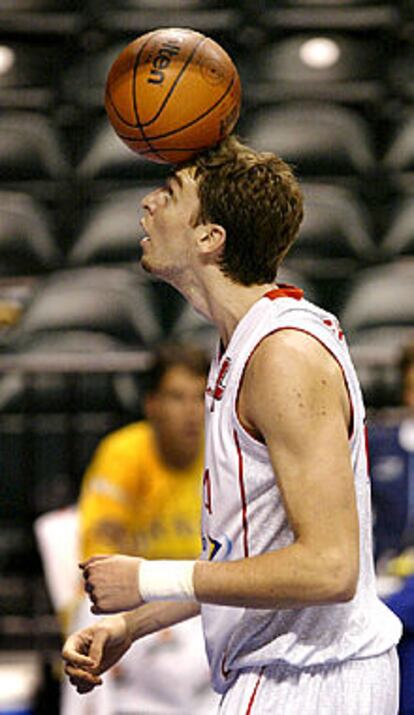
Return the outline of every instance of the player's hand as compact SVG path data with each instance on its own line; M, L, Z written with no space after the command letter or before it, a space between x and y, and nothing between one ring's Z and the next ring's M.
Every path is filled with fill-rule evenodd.
M89 692L102 683L100 675L114 665L130 647L132 640L127 628L125 620L122 615L113 615L101 620L97 623L73 634L66 640L62 652L62 656L65 662L65 671L70 681L80 694Z
M80 564L85 582L85 590L92 603L91 612L95 614L114 613L133 609L143 604L138 588L138 573L140 558L120 555L112 556L95 556Z

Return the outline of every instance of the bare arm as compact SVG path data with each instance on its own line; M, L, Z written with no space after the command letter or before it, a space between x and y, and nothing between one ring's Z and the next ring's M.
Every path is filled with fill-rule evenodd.
M193 580L196 598L200 602L259 608L294 607L345 601L354 596L359 570L359 534L353 475L348 440L350 408L342 373L336 362L316 340L298 331L285 330L268 337L257 349L247 368L240 396L239 413L242 422L265 441L294 537L292 544L284 548L253 557L229 562L196 562ZM133 607L142 603L138 588L137 570L140 560L117 556L108 558L107 563L92 560L86 564L86 587L90 592L94 612L110 612Z
M199 604L192 602L158 602L144 605L136 610L104 618L92 626L83 629L69 636L64 645L62 655L65 662L65 671L71 682L80 693L88 692L102 683L100 675L118 662L134 641L145 636L197 615L200 609Z
M263 607L293 607L347 600L353 596L359 569L358 521L355 502L354 481L348 442L349 407L347 394L340 368L326 350L312 338L296 331L283 331L266 339L257 350L247 370L240 398L239 415L245 425L265 439L294 537L293 543L286 548L241 561L225 563L196 563L194 583L197 597L200 601L232 605Z

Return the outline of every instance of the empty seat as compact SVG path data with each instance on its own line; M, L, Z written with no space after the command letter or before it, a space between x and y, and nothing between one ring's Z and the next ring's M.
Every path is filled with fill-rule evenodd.
M381 248L385 256L391 258L400 255L410 255L414 257L414 197L410 195L408 196L400 196L396 201L392 209L390 221L381 244Z
M20 180L41 179L62 179L68 176L69 168L62 140L54 125L46 116L37 113L5 111L0 116L0 182Z
M249 58L250 76L247 67L245 75L245 94L253 102L262 102L306 99L360 103L378 103L384 97L385 89L381 81L385 56L383 45L378 39L369 39L352 35L319 31L315 33L292 33L264 43L262 48Z
M390 141L384 157L384 164L385 168L395 171L413 171L414 167L414 107L401 122L395 127L394 134Z
M3 34L8 33L34 35L45 35L56 34L60 36L65 35L73 35L79 32L84 24L82 13L82 3L76 0L23 0L2 0L0 10L0 30Z
M261 14L260 21L263 26L268 28L325 29L350 29L358 31L367 31L393 27L397 25L400 15L395 3L374 0L282 0L278 2L271 2L267 3L266 11Z
M123 342L126 346L139 348L157 341L161 336L161 331L148 296L146 283L129 269L101 268L96 267L67 271L59 271L42 283L14 333L10 337L11 348L20 349L35 335L67 331L89 331L111 336Z
M414 99L414 81L412 69L414 61L414 49L412 42L404 43L400 41L392 57L388 67L387 78L393 90L402 98L407 99L412 102ZM412 36L412 25L410 38L410 26L407 22L407 36L410 40ZM411 2L411 25L414 17L414 7ZM409 3L405 4L408 10Z
M63 48L50 43L37 44L28 42L4 41L0 44L0 100L3 106L19 108L37 109L41 111L52 108L56 103L57 97L58 77L62 67L62 61L66 60Z
M398 260L387 264L364 270L358 273L349 287L349 296L344 306L340 317L344 328L354 335L363 330L383 328L414 327L414 259L407 258Z
M361 329L356 333L351 333L348 340L351 353L363 389L366 405L377 408L393 405L400 405L400 371L399 362L402 349L409 341L414 339L414 325L403 326L399 325L389 325L365 329Z
M46 414L53 413L82 411L97 412L118 410L141 413L142 409L139 381L130 376L135 373L140 375L146 368L149 360L149 351L126 352L125 342L111 336L87 330L63 330L53 332L32 334L11 351L0 354L0 414L5 413L15 414L41 412ZM4 368L4 361L13 363L14 369L10 372Z
M62 257L52 232L51 219L46 209L34 199L27 194L15 192L0 191L0 277L11 276L34 275L56 269L61 262Z
M112 32L140 34L161 26L166 27L190 27L214 36L219 35L236 36L239 23L239 17L238 10L240 6L235 0L228 0L224 2L216 0L174 0L121 0L116 5L116 9L110 0L91 0L90 5L98 27ZM136 33L139 26L140 31Z
M62 86L63 94L66 100L76 105L83 107L102 110L104 101L106 78L112 64L121 51L125 48L127 41L110 46L95 52L84 53L77 61L66 68L62 81Z
M297 242L293 246L288 255L290 264L314 277L348 277L349 273L378 257L378 252L372 237L371 217L366 206L358 195L350 190L339 186L315 183L317 184L303 184L305 203L304 219Z
M137 262L141 253L138 241L142 238L143 231L139 223L139 214L141 201L144 195L154 188L153 185L146 185L138 188L104 194L100 198L99 203L90 204L86 219L80 227L78 235L67 257L68 264L77 266L107 263Z
M289 103L279 106L263 107L254 112L246 131L246 139L255 149L273 151L295 166L299 174L312 174L317 176L368 173L375 167L375 156L372 135L372 129L362 116L348 108L328 103L301 102L303 103Z
M125 180L142 179L148 175L160 175L166 168L149 161L131 151L118 137L106 118L97 121L77 169L77 173L80 179L118 179Z

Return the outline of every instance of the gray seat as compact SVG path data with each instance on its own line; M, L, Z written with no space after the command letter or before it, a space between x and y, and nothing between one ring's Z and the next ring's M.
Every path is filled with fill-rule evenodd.
M363 390L367 406L377 408L392 405L400 405L400 372L399 363L401 352L404 346L414 339L414 322L412 326L390 325L364 329L360 329L357 333L349 335L349 347Z
M304 218L298 239L288 254L289 263L306 274L315 277L348 277L350 272L371 262L378 258L378 251L372 236L372 223L368 208L357 193L340 186L316 183L302 183L305 205Z
M88 331L109 336L124 343L125 349L129 347L140 348L154 343L162 337L161 329L155 316L146 282L129 269L97 267L59 271L42 283L16 329L9 337L10 347L16 349L22 349L27 341L38 335L56 332L61 334L66 331Z
M390 222L384 234L381 246L382 251L387 258L393 258L402 255L414 256L414 196L410 195L400 195L392 207Z
M260 20L263 27L281 29L313 29L319 31L323 29L339 30L376 31L383 28L392 28L397 25L400 18L398 4L391 2L378 2L378 0L282 0L270 4L261 15Z
M268 40L249 58L250 76L246 67L245 82L245 91L247 98L254 102L262 102L296 100L315 100L359 103L364 105L374 102L379 102L384 96L384 88L381 80L385 54L383 44L377 39L368 39L359 35L334 32L319 27L313 32L286 32Z
M70 169L60 134L47 116L31 112L4 111L0 116L0 181L7 181L39 179L66 179L69 175Z
M375 156L370 126L358 113L337 104L306 102L287 104L265 107L254 112L246 132L246 139L255 149L273 151L295 166L298 173L302 175L328 176L362 174L372 171L375 164Z
M132 36L150 31L159 26L168 27L191 27L215 37L225 35L230 38L236 35L241 18L240 9L240 3L235 0L178 0L123 0L119 0L116 5L110 0L90 0L92 12L96 12L96 23L100 29L133 34ZM141 29L137 34L137 27Z
M158 176L165 172L165 168L152 162L133 152L119 139L106 117L97 121L87 142L82 156L76 168L76 173L80 180L108 180L118 179L131 181L136 180L141 180L147 176Z
M51 217L46 208L29 195L24 193L0 190L0 277L30 276L57 269L62 261L62 255L53 233Z
M126 190L102 194L96 202L89 205L86 217L81 225L76 239L67 256L68 265L77 266L96 265L106 263L114 264L131 262L137 263L141 254L139 242L143 235L143 231L139 223L140 204L143 197L155 186L149 184Z
M395 126L394 134L390 141L385 154L383 162L386 169L393 171L413 171L414 167L414 111L412 109L402 121Z
M344 329L354 337L361 331L384 328L414 327L414 259L407 258L394 261L386 264L360 271L352 281L349 288L349 294L340 316Z

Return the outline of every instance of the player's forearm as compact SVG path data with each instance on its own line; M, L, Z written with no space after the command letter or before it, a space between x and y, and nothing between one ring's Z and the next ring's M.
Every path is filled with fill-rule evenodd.
M290 608L351 600L355 592L358 570L358 558L345 558L345 555L324 552L312 554L298 542L283 549L254 557L231 562L197 562L194 569L193 580L196 597L199 602L236 606L260 608Z
M145 636L196 616L200 613L200 605L195 602L170 602L161 601L146 604L132 611L126 612L122 614L125 620L127 628L132 640L136 640Z

